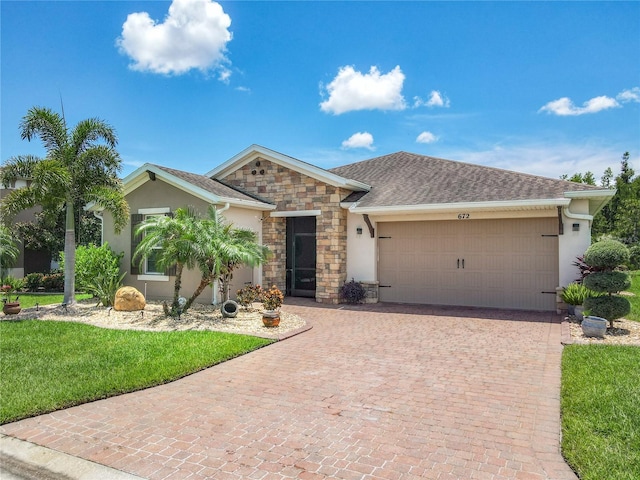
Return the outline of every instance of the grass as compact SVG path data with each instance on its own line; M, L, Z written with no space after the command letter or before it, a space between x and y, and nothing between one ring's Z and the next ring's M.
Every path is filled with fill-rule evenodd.
M640 479L640 346L569 345L564 349L562 361L562 386L561 397L562 419L562 451L566 459L582 480L619 479Z
M24 320L0 322L0 350L2 354L0 365L0 424L6 423L87 402L166 383L269 344L271 340L243 335L206 331L150 332L105 329L78 323Z
M63 294L44 294L22 293L19 296L19 301L23 309L37 306L36 303L39 305L48 305L62 303L63 299ZM92 298L92 295L88 294L76 293L75 297L77 301L89 298Z
M640 270L630 272L632 284L628 291L634 294L634 296L625 297L631 302L631 313L625 317L629 320L640 321Z

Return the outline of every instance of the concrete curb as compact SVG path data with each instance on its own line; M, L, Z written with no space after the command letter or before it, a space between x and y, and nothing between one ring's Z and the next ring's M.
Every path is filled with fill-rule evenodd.
M142 477L135 476L112 468L79 458L12 437L0 434L0 476L7 479L70 480L143 480Z

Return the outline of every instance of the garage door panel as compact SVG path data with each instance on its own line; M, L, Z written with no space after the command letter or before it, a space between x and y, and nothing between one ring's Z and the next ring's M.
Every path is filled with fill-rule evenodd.
M380 237L392 237L379 240L379 284L393 287L380 289L380 301L550 310L555 310L555 297L542 291L554 291L558 280L558 237L545 237L541 235L552 235L557 228L557 220L553 218L499 220L410 222L378 223Z

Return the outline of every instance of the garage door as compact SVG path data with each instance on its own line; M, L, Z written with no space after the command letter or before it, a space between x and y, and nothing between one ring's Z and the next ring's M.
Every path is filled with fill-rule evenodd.
M489 307L539 310L555 310L555 289L558 283L558 225L556 217L535 219L473 220L418 222L392 222L378 223L380 301L392 302Z

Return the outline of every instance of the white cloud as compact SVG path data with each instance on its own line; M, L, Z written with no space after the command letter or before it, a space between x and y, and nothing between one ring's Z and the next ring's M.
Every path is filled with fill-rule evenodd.
M229 62L225 55L227 43L232 39L232 34L228 29L231 24L231 19L219 4L210 0L173 0L167 15L162 23L156 23L147 12L130 13L122 27L122 33L116 42L121 53L129 56L132 60L131 69L163 74L183 74L194 68L205 72L220 68L219 79L227 82L231 72L223 66Z
M346 149L365 148L369 150L374 150L373 144L374 140L372 135L367 132L357 132L350 137L346 140L342 142L342 148Z
M425 101L421 97L417 96L414 97L414 103L413 107L416 108L423 106L432 107L438 107L449 108L450 102L448 98L444 96L438 90L433 90L430 94L429 99Z
M569 143L546 143L530 143L510 145L495 145L485 149L455 151L451 150L438 152L439 156L460 161L537 175L556 179L565 174L571 175L578 172L583 173L590 171L594 174L598 185L606 167L611 167L615 175L619 173L621 153L625 151L625 145L606 145L595 142L573 144ZM630 164L634 169L640 167L640 157L631 158Z
M340 68L337 75L326 87L321 84L321 94L325 91L330 97L319 105L322 111L336 115L357 110L402 110L407 107L402 92L405 76L398 65L387 74L381 74L377 67L372 66L367 74L355 70L352 66L345 66Z
M607 109L619 107L620 105L614 98L603 96L598 96L584 102L582 107L577 107L567 96L550 102L539 109L539 112L545 112L561 116L574 116L599 112Z
M418 143L425 143L423 144L433 143L437 141L438 139L439 138L432 133L428 131L423 131L425 132L420 133L416 139L417 144Z
M623 103L633 102L640 103L640 87L634 87L634 88L622 91L616 97L617 100Z

